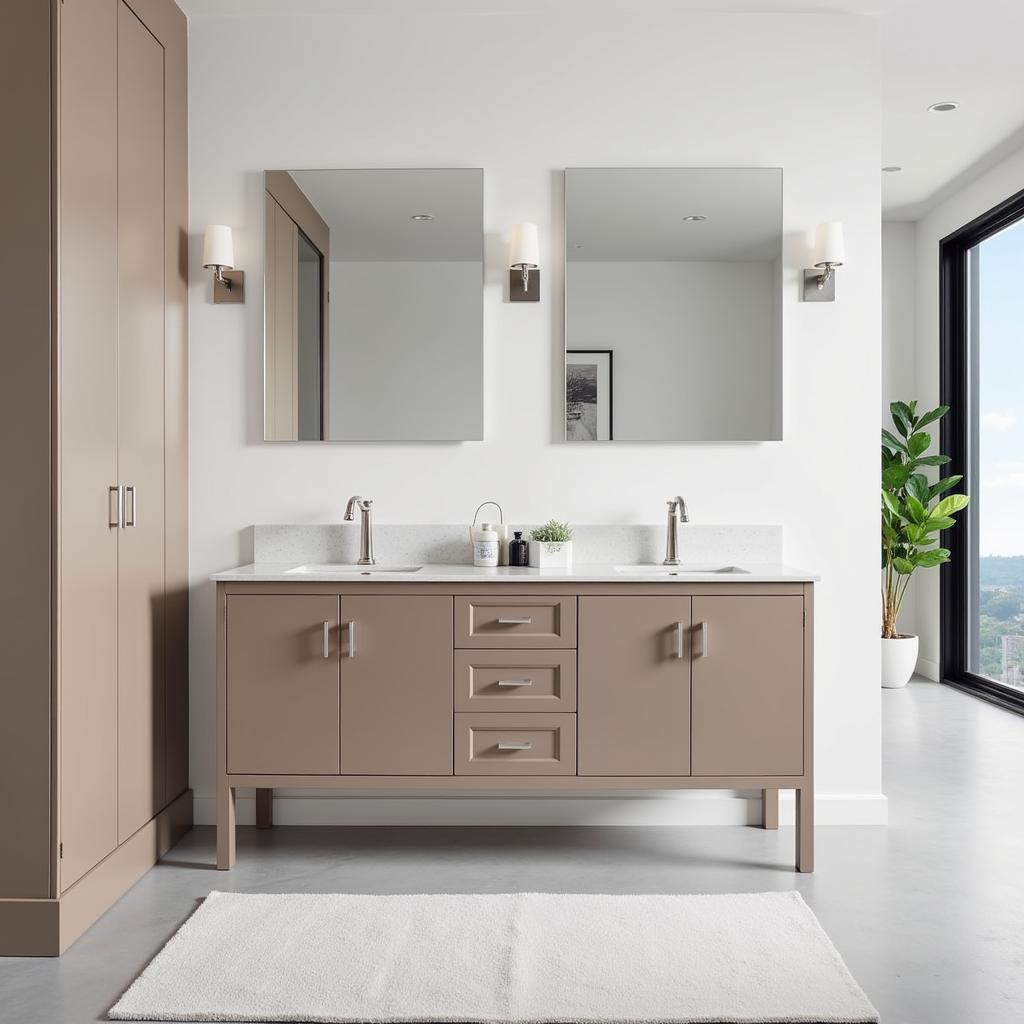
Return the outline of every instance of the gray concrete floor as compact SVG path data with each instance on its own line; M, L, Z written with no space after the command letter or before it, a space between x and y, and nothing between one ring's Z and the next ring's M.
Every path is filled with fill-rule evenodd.
M268 832L239 829L238 867L230 873L215 872L213 829L197 827L59 960L0 959L0 1022L71 1024L103 1020L110 1005L211 889L259 892L486 892L523 890L624 893L732 892L799 889L880 1012L883 1024L1012 1024L1024 1019L1024 720L944 686L915 681L906 690L883 692L885 791L890 799L890 827L819 827L816 874L803 877L792 872L793 829L766 832L753 828L278 828Z

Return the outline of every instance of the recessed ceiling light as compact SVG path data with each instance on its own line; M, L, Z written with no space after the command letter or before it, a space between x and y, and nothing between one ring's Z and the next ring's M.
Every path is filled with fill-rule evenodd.
M702 222L707 220L707 217L703 215L687 215L682 218L684 222Z
M959 102L955 101L941 101L929 105L927 109L930 112L944 113L954 111L960 106Z
M410 216L413 221L421 222L432 221L435 219L434 215L426 213L420 213Z
M886 173L897 173L902 171L903 167L899 165L888 165L882 167L881 170Z

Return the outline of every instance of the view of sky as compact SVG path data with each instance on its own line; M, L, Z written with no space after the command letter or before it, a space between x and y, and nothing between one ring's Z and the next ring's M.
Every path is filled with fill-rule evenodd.
M1024 555L1024 222L1018 222L984 242L979 246L979 348L980 494L971 495L980 519L979 555Z

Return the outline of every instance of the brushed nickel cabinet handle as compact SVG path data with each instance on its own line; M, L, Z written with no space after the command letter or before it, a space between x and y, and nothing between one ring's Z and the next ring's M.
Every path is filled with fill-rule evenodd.
M126 510L124 514L124 527L133 527L137 526L137 499L136 486L127 484L124 488L126 509L127 509L127 499L130 494L131 501L131 514L129 519Z
M708 657L710 653L709 644L709 625L707 621L703 621L700 623L701 635L701 652L700 657L704 658Z
M499 742L496 748L500 751L519 751L532 749L532 742L522 741L524 742Z
M349 620L346 627L348 642L348 649L347 658L354 658L356 653L356 622L353 620Z
M496 685L499 687L506 687L510 688L515 687L527 687L532 685L533 679L506 679L504 680L498 680Z
M323 629L323 659L329 659L330 655L330 622L325 620L322 625Z
M677 622L676 627L676 656L679 660L684 658L684 622Z
M528 624L532 624L532 617L525 617L505 618L499 617L497 620L498 624L507 624L511 625Z
M124 508L124 491L122 485L113 485L108 488L108 525L112 528L123 528Z

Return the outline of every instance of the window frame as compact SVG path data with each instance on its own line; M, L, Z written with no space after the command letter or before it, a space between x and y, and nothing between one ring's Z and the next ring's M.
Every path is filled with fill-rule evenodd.
M971 348L972 326L969 319L977 305L971 301L971 289L977 284L977 266L971 275L972 249L987 239L1024 218L1024 189L940 240L939 247L940 302L940 403L951 407L949 412L940 422L940 449L952 462L941 470L942 477L962 472L967 494L978 495L975 477L977 462L977 430L972 428L972 382L977 379L977 354ZM977 547L977 506L971 502L948 533L951 559L940 568L940 677L941 681L1024 716L1024 692L973 672L968 669L972 630L977 628L971 608L972 553Z

